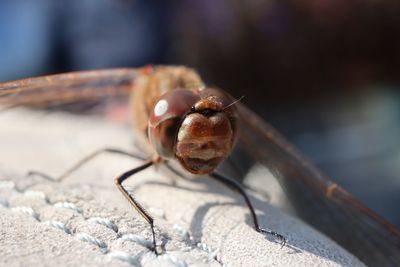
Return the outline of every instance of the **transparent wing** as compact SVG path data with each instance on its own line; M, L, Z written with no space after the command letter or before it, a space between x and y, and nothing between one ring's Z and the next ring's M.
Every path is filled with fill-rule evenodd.
M400 230L387 222L374 212L357 200L349 193L322 174L306 160L285 140L269 125L243 105L238 104L241 120L241 137L238 148L242 157L247 157L247 161L243 159L239 162L257 162L267 167L278 180L295 211L297 215L305 221L330 237L369 265L374 266L396 266L400 261ZM259 188L268 187L267 182L263 182ZM243 169L247 166L238 166Z
M132 84L143 69L107 69L106 70L84 71L53 75L31 78L8 82L0 83L0 106L7 108L18 106L43 107L55 106L68 103L97 100L109 96L127 95L132 89Z

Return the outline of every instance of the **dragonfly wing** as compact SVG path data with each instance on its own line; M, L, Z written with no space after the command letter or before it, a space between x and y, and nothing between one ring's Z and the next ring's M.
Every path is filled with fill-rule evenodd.
M0 105L7 108L19 106L40 107L44 107L55 106L67 103L98 100L108 96L128 95L131 92L134 81L142 70L138 69L112 69L74 72L31 78L8 82L0 83Z
M374 266L397 266L400 261L400 230L383 219L373 211L364 205L350 194L319 171L302 156L275 130L258 116L243 105L238 104L241 121L241 139L238 145L240 150L246 152L246 157L267 167L272 174L276 177L299 217L331 238L369 265ZM259 187L268 187L268 184L260 184Z

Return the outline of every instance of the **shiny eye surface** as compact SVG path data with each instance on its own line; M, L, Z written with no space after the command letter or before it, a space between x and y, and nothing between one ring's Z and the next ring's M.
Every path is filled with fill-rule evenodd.
M155 127L149 127L149 135L150 141L158 154L164 158L172 158L174 155L174 149L176 141L176 137L181 123L181 118L177 117L173 118L167 119L161 122Z
M178 130L185 115L190 112L195 103L200 100L200 97L190 90L182 89L177 89L164 93L156 103L151 113L148 126L148 132L150 141L158 154L165 158L170 158L174 156L174 149L176 142Z
M230 153L236 141L237 135L237 117L235 107L230 105L234 100L229 96L216 89L208 88L204 88L197 91L193 91L185 89L176 89L168 92L161 96L153 107L150 117L148 127L148 132L150 141L153 147L162 158L174 158L178 160L185 169L194 174L204 174L211 173Z

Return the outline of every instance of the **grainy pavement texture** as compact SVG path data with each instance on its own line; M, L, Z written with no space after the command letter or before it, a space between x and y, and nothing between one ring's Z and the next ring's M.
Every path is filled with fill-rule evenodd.
M61 183L50 182L38 176L24 177L28 170L38 170L56 177L81 158L100 148L113 147L134 151L132 132L128 127L110 123L95 117L85 117L56 112L44 112L16 109L0 113L0 266L206 266L364 266L361 262L328 238L296 219L274 207L259 195L249 192L257 211L261 226L272 229L284 235L289 241L282 249L279 242L254 230L249 212L241 196L222 185L206 177L183 178L173 174L161 167L151 168L127 181L125 185L154 217L158 247L162 252L158 257L149 249L151 242L151 231L144 219L125 200L114 184L114 177L140 164L139 160L117 155L104 154L85 165ZM256 175L264 175L261 170Z

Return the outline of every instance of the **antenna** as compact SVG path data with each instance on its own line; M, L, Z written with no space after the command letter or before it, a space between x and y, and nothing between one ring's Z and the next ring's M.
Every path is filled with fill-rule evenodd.
M223 110L227 109L229 107L234 105L240 101L245 97L243 96L240 97L240 98L234 101L223 108L221 109Z

